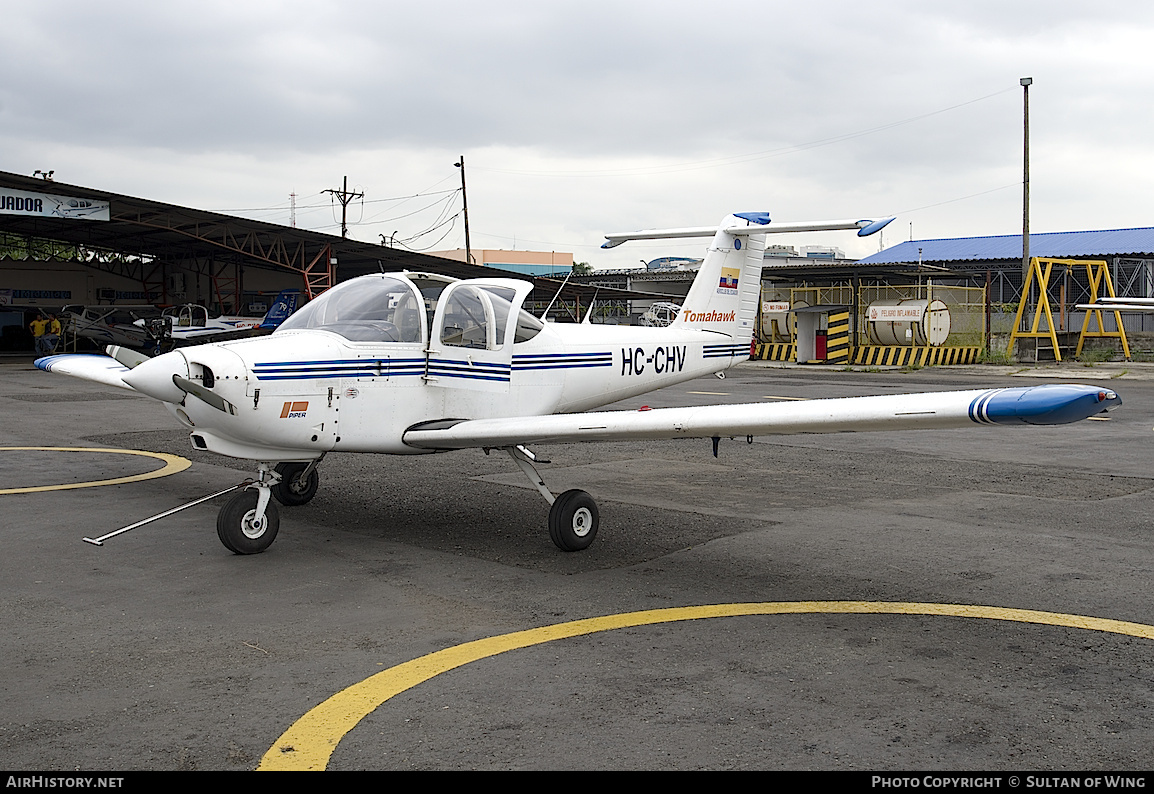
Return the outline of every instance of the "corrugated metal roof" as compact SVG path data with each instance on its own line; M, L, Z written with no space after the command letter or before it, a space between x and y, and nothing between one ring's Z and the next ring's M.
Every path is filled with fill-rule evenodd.
M996 236L906 241L860 260L860 264L877 264L919 262L949 262L995 260L1020 260L1022 255L1021 234ZM1154 251L1154 227L1124 229L1030 234L1030 256L1058 258L1151 255Z

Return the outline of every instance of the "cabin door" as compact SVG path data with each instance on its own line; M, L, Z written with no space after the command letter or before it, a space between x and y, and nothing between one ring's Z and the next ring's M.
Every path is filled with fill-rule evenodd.
M509 279L475 279L452 283L440 295L434 315L428 349L425 378L428 384L447 388L494 392L508 392L511 379L512 350L517 316L523 301L533 287L530 283Z

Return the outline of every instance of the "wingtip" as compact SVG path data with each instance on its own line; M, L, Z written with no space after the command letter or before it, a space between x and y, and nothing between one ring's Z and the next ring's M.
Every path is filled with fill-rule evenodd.
M862 237L869 236L882 230L883 228L896 219L896 215L891 217L875 220L866 219L858 222L860 224L866 224L857 231L857 236Z

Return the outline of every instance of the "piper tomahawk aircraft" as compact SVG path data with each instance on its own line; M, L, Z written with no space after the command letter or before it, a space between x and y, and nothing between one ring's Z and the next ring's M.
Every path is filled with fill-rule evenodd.
M719 226L608 235L604 248L639 239L713 237L708 252L677 317L667 328L545 323L520 308L533 285L506 278L457 279L417 272L367 275L337 285L296 312L268 337L183 348L153 358L111 347L112 356L52 356L36 361L40 368L131 389L159 400L187 428L194 447L256 462L257 475L220 510L216 527L223 545L238 554L262 552L272 543L280 526L273 497L283 505L300 505L312 499L318 488L317 466L329 451L420 455L466 448L504 449L551 505L547 525L553 543L567 552L587 548L599 530L599 508L587 492L572 489L555 497L544 483L528 445L536 443L698 437L724 436L1060 423L1080 420L1121 403L1114 392L1096 387L1067 385L632 411L588 412L600 406L732 367L750 356L766 233L844 229L871 235L891 220L772 224L767 213L740 213L725 217Z

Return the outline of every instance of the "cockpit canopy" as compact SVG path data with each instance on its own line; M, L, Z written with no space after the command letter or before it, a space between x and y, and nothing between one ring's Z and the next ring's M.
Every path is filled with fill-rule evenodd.
M400 343L422 343L429 332L441 293L453 282L447 279L417 276L411 280L382 275L357 278L335 286L297 311L280 325L277 332L309 329L331 331L353 342ZM495 349L501 346L509 317L513 312L514 290L497 286L456 282L445 316L445 326L440 341L447 345ZM518 310L514 342L521 342L533 338L543 327L541 322L523 310Z
M278 331L310 329L331 331L353 341L376 342L421 342L425 310L421 300L411 284L401 279L386 276L355 279L339 284L304 306L281 324Z

